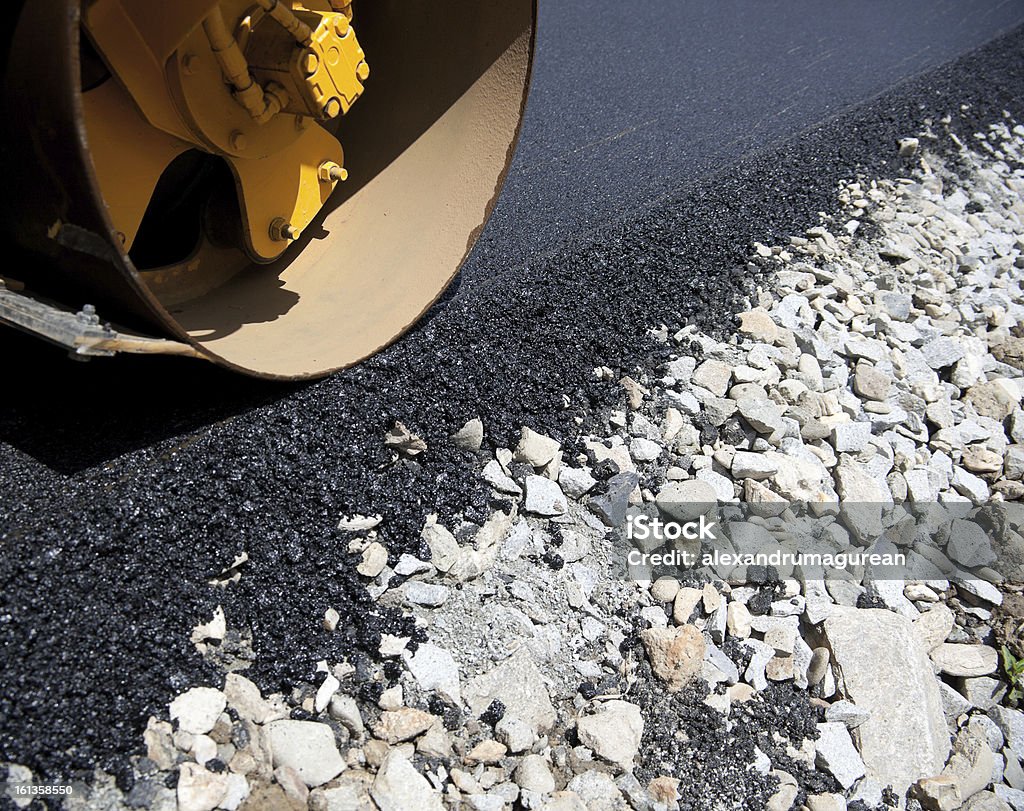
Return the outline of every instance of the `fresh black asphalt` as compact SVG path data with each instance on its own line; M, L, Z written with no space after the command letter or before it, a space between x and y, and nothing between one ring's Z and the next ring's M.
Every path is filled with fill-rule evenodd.
M100 764L124 775L124 756L138 749L147 715L165 713L168 699L190 685L218 680L188 642L189 630L222 603L231 626L251 628L258 658L248 673L267 691L311 678L316 660L349 657L365 668L379 632L396 628L399 618L374 612L356 577L336 520L345 513L382 513L382 538L393 554L413 547L426 514L480 520L489 508L474 456L455 450L446 437L470 416L484 419L487 447L508 446L523 423L571 442L577 414L598 422L622 396L614 385L594 381L592 368L602 363L622 372L659 360L646 332L651 325L695 323L725 330L751 282L742 261L753 240L770 241L816 223L816 212L832 208L836 182L862 168L886 175L909 168L893 159L895 142L927 116L950 114L963 134L1000 118L1004 109L1024 121L1024 33L1019 31L957 63L931 71L879 97L876 93L901 77L898 58L869 89L842 98L838 108L873 94L871 102L835 117L829 104L748 141L769 145L689 177L682 158L661 160L646 136L622 137L618 149L657 174L662 187L624 191L616 203L583 168L591 158L567 157L580 189L553 191L527 158L569 122L553 118L546 136L535 107L508 201L515 229L499 218L484 250L472 260L469 280L421 328L363 366L307 386L267 386L185 361L126 359L80 367L15 335L4 335L7 362L0 416L0 757L57 777ZM513 260L497 248L530 236L518 218L533 199L569 217ZM397 418L425 437L430 448L417 463L392 463L382 435ZM243 550L251 557L238 584L221 591L206 583ZM543 36L536 92L552 108L543 65L558 62ZM1020 4L990 3L994 32L1021 11ZM330 636L319 628L328 604L342 612L345 631ZM706 109L707 140L743 113L739 104L722 124ZM988 36L966 13L965 44ZM936 63L956 53L946 25L935 36L949 46ZM906 63L908 74L930 64L920 53ZM638 43L617 55L644 63ZM608 23L630 31L631 17ZM684 81L670 70L663 83ZM759 111L746 126L766 120Z

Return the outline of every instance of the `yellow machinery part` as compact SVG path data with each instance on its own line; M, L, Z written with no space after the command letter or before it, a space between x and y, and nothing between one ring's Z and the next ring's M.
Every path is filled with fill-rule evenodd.
M354 7L346 0L180 0L160 4L148 0L14 0L13 31L0 85L0 126L8 151L8 194L0 199L0 230L15 256L10 282L73 313L97 312L143 338L123 342L98 333L102 351L145 345L150 350L200 355L228 367L272 379L317 377L370 356L407 330L439 296L473 246L497 200L519 134L529 80L536 10L533 0L357 0ZM18 315L20 327L41 333L39 309ZM65 318L47 337L73 332Z
M139 114L126 90L118 82L108 81L84 96L84 113L91 155L111 218L125 248L130 251L143 217L160 177L171 162L192 147L189 143L152 126ZM127 141L131 148L123 148Z
M289 240L297 239L302 231L317 215L339 181L331 177L321 178L320 167L326 164L341 167L344 162L344 154L338 141L318 126L309 126L296 141L271 160L254 160L231 158L229 162L237 179L248 236L254 253L263 258L272 258L282 253ZM286 235L280 231L287 224L295 230Z
M273 0L234 0L194 2L154 7L150 0L96 0L86 9L85 28L112 70L115 78L84 94L86 125L93 148L97 179L117 231L125 235L125 246L130 250L156 184L173 159L193 147L226 158L235 174L243 218L244 247L254 261L269 262L280 256L317 215L343 174L321 178L321 165L343 166L344 153L336 138L317 124L348 112L361 94L369 69L348 16L327 6L319 12ZM235 34L244 36L244 53Z

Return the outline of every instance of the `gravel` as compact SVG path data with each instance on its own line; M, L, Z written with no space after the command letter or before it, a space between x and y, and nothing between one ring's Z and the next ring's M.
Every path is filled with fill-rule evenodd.
M222 685L227 664L245 664L260 696L237 684L239 702L268 702L265 726L309 723L330 733L331 747L360 735L330 790L372 796L382 808L440 807L441 768L476 807L492 807L517 788L503 766L457 776L430 759L452 747L467 758L507 716L535 734L565 734L603 690L647 719L672 719L689 737L682 747L671 724L641 734L635 775L602 772L589 759L606 741L598 734L582 752L570 737L548 739L545 757L570 791L595 803L640 793L654 779L707 770L676 790L690 804L709 790L764 803L771 797L829 793L856 770L845 741L797 685L797 656L764 641L771 623L754 623L764 612L806 614L798 580L729 591L725 603L752 607L750 638L735 642L718 624L719 609L694 599L686 616L662 616L665 628L644 628L635 585L603 574L612 557L603 526L620 525L628 508L654 503L667 477L645 443L660 444L679 472L713 501L754 494L827 499L873 485L897 497L961 492L950 484L958 464L1006 498L1022 495L1005 473L1006 437L994 420L1007 399L989 388L965 400L939 384L957 377L968 389L990 374L1007 381L1020 377L981 341L977 346L938 332L984 321L993 337L1011 338L1003 297L976 309L967 298L1000 288L968 263L960 264L957 308L917 284L911 301L884 299L884 315L917 314L888 334L905 352L900 376L878 340L841 334L872 302L840 272L794 267L797 248L813 246L826 261L840 240L812 212L829 209L840 177L845 206L865 199L882 216L862 217L863 233L885 232L885 212L931 194L880 178L878 186L855 188L856 164L890 161L897 128L958 103L977 86L987 94L954 122L964 139L1016 106L1017 70L1018 37L790 144L785 153L759 157L725 175L698 206L685 193L596 243L533 270L467 316L454 301L407 340L360 368L315 385L252 395L277 400L189 437L127 453L110 467L92 465L110 451L84 445L47 473L18 451L4 451L17 478L2 536L8 561L2 611L10 648L22 652L0 664L7 690L0 701L0 757L52 776L108 767L130 791L147 721L194 684ZM402 659L381 655L381 643L397 639L415 657L430 631L431 643L454 656L469 718L405 681L401 713L417 722L400 733L376 703L402 676ZM277 808L311 787L296 765L262 751L260 726L219 712L208 731L219 753L252 759L253 793ZM673 378L674 438L638 436L598 449L576 438L632 430L628 412L655 407L656 369L682 352L703 358L688 377ZM669 679L704 660L706 630L749 683L747 697L689 675L691 687L671 695L651 672L650 650ZM478 452L525 492L526 511L556 520L510 518L518 492L485 486L473 436L448 439L478 415L486 445ZM442 381L435 371L453 351L450 332L471 323L485 326L471 338L488 369ZM179 767L178 802L222 801L231 789L218 773L196 763ZM775 321L774 336L759 316L743 319L746 341L773 340L734 359L703 356L738 349L721 326L754 295ZM833 426L854 421L871 425L872 460L832 444ZM201 656L189 636L220 605L227 620L225 639ZM914 281L918 248L895 241L875 256ZM148 747L191 764L200 745L166 729ZM325 720L273 717L277 711L312 715L329 675L358 705L332 694ZM764 456L763 479L733 481L731 467L740 451ZM558 486L564 461L589 468L595 483L587 489ZM924 403L948 402L952 424L928 435ZM1017 748L1017 712L997 707L992 718ZM935 645L984 625L960 614ZM753 284L775 273L783 297L775 304ZM750 393L733 400L730 383L771 388L782 400ZM380 523L335 529L339 516L381 515ZM311 763L337 767L320 731ZM818 696L836 697L835 673L825 664ZM397 574L403 553L435 567ZM533 577L536 600L504 580ZM874 442L899 426L909 431L887 449ZM356 729L360 706L370 714L375 737ZM822 724L826 729L824 772L815 769ZM333 633L322 626L327 606L342 617ZM748 774L756 749L773 769ZM791 190L785 205L763 193L772 187ZM870 389L872 372L882 372L891 390ZM985 142L995 151L1004 139L997 128ZM833 484L832 467L857 472ZM428 519L450 530L423 535ZM172 598L163 596L170 573L177 579ZM582 316L602 312L601 331ZM326 428L309 433L308 412ZM929 465L913 460L924 447Z

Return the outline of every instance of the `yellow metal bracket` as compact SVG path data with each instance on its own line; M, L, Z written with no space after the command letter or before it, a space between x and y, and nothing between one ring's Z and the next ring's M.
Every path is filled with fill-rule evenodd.
M352 6L344 0L310 0L304 4L275 0L182 0L156 4L150 0L93 0L86 7L83 25L116 78L84 94L87 130L99 184L125 249L130 251L158 179L173 159L193 147L225 158L234 172L242 214L245 251L258 262L272 262L312 222L338 183L346 178L343 148L332 134L314 123L346 114L361 94L370 70L350 22Z

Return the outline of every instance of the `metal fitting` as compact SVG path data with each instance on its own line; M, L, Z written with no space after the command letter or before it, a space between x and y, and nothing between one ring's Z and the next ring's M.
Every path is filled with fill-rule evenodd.
M270 226L269 233L272 240L279 242L297 240L301 233L284 218L278 217L273 220Z

